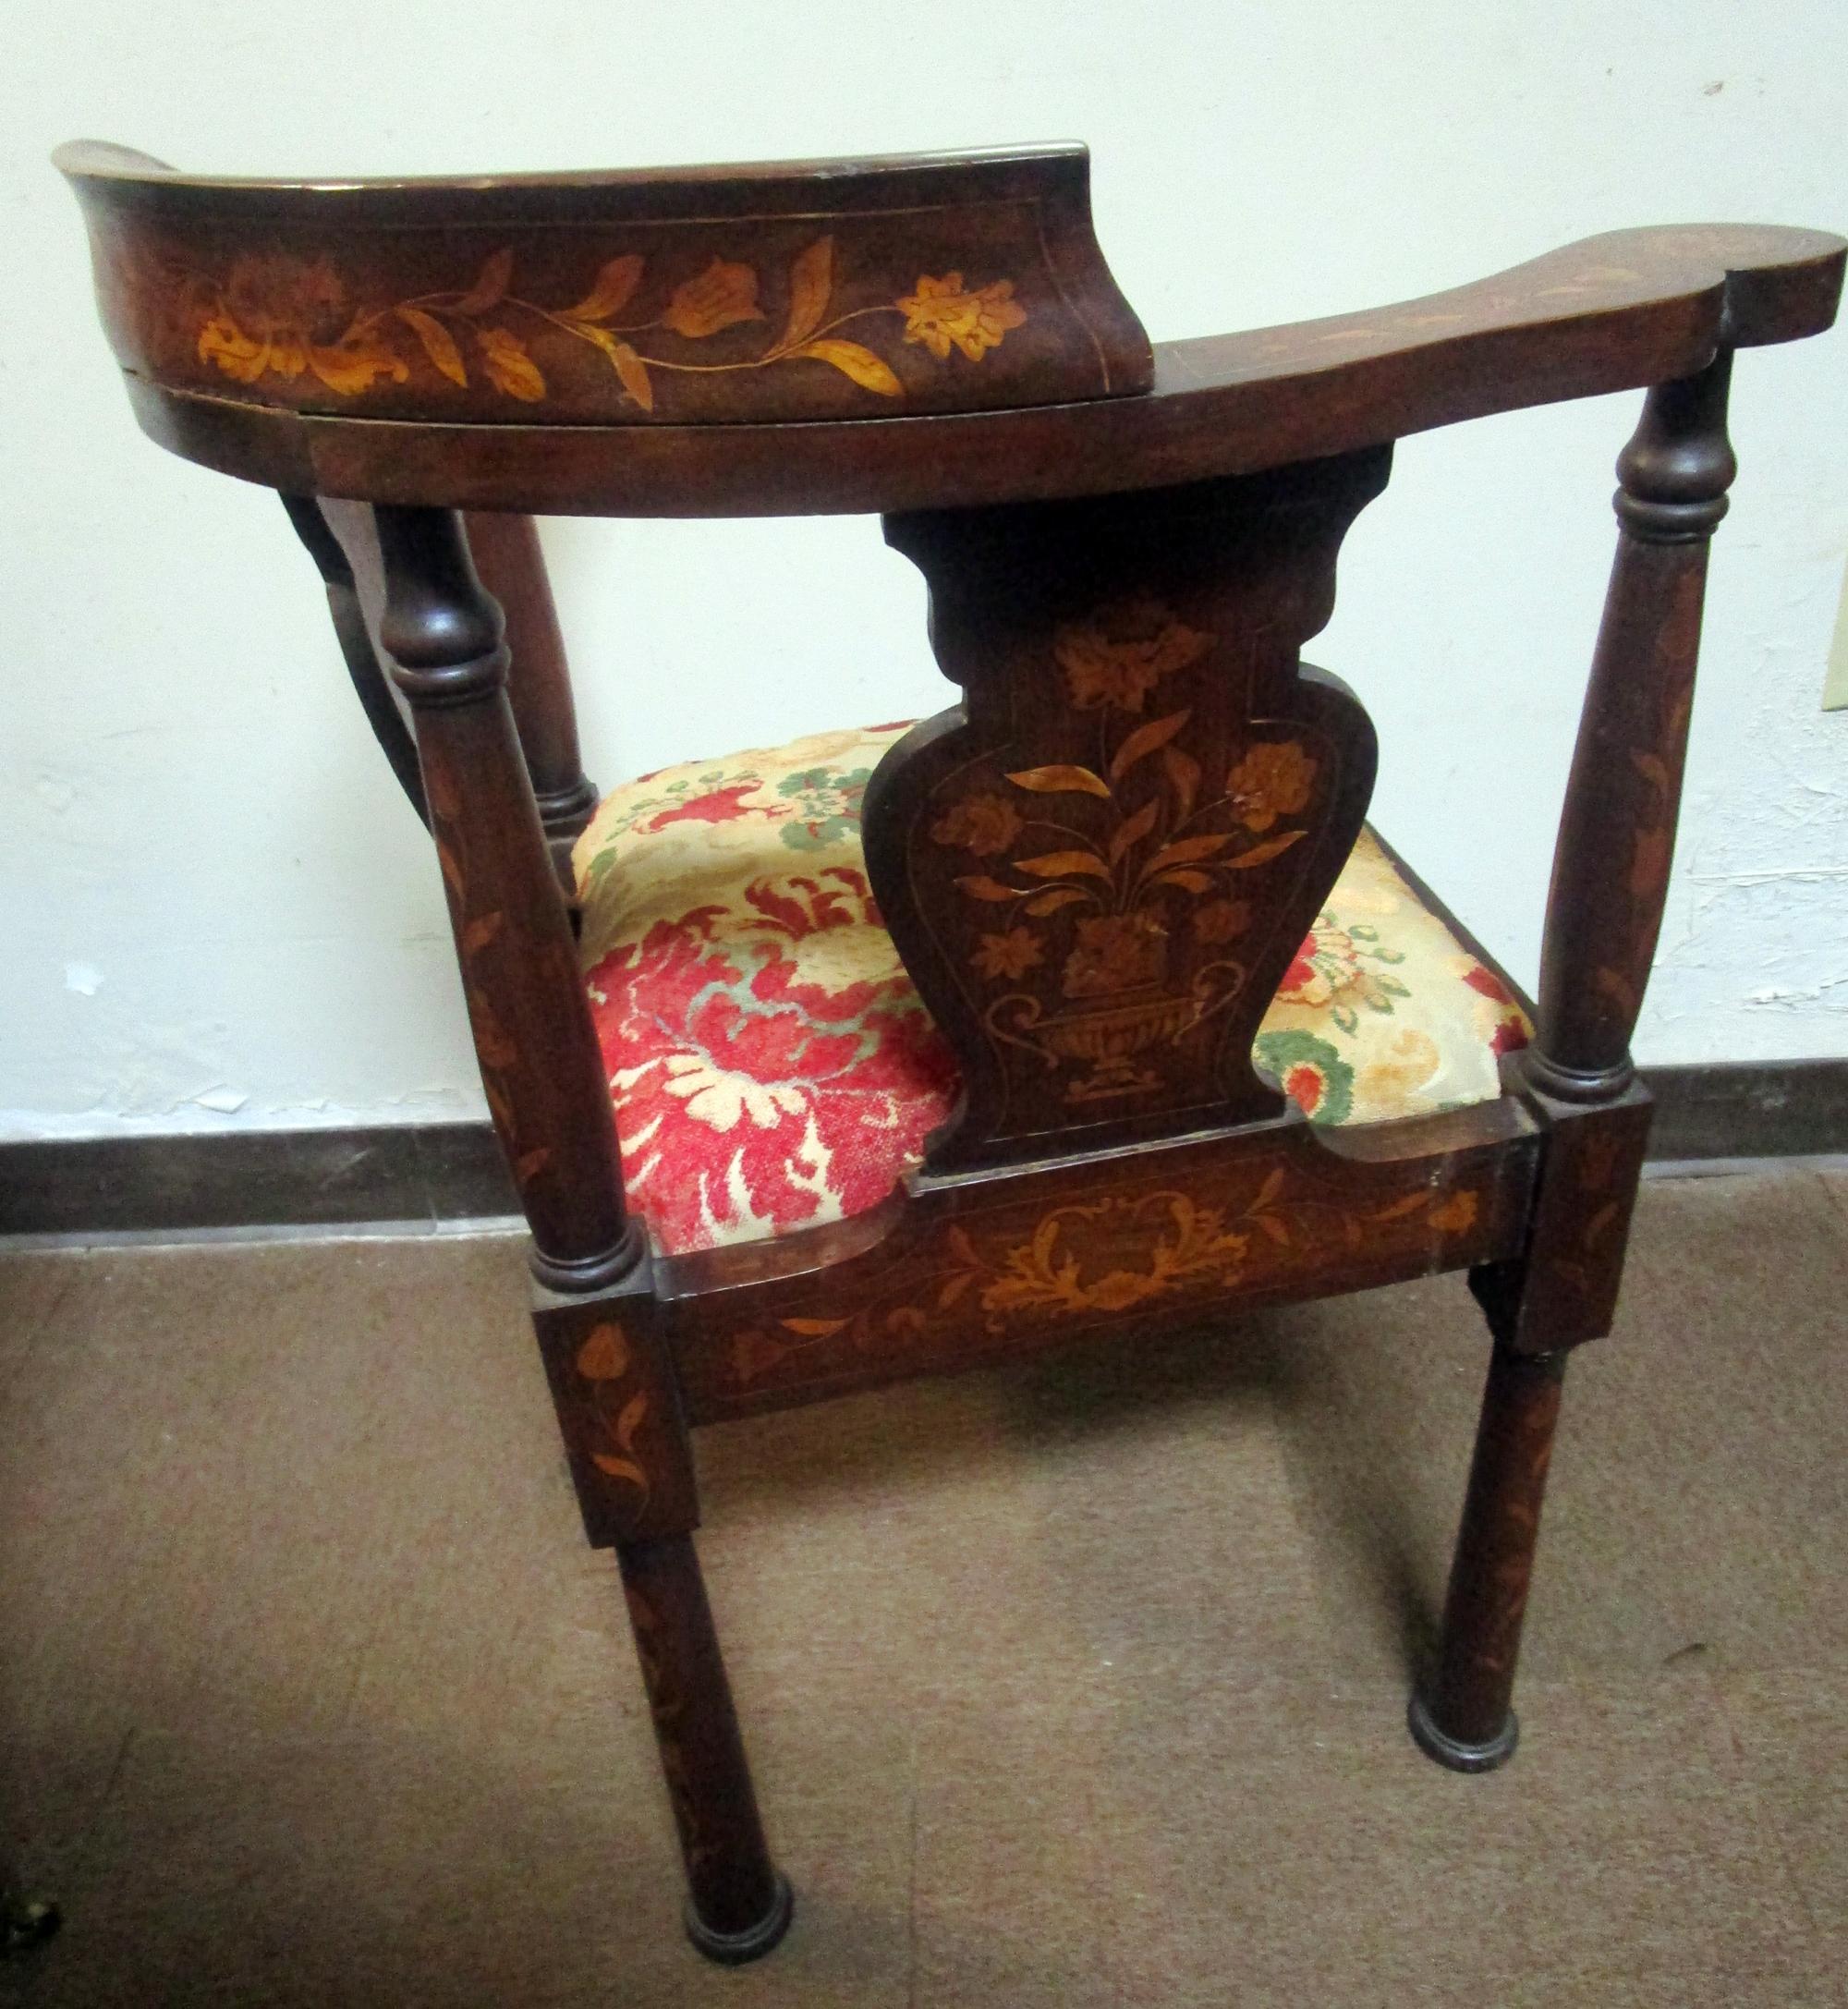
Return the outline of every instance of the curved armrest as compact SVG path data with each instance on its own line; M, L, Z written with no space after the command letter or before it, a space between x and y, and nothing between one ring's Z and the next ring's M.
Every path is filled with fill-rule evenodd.
M1825 233L1765 226L1702 225L1623 232L1593 238L1479 284L1366 314L1156 347L1154 387L1146 395L1060 405L907 418L776 424L624 426L412 424L278 412L128 383L143 427L171 449L248 479L345 496L557 514L711 516L896 511L1053 498L1186 482L1341 453L1489 413L1657 384L1697 372L1724 347L1795 339L1828 328L1835 315L1848 244Z
M1228 401L1260 387L1275 397L1313 396L1341 407L1341 426L1358 429L1342 446L1369 444L1468 417L1663 382L1701 369L1718 349L1790 341L1823 332L1836 318L1848 241L1826 233L1777 226L1701 225L1624 230L1592 237L1478 282L1381 309L1270 329L1158 346L1157 393Z
M887 512L1107 493L1233 475L1362 448L1485 413L1662 383L1698 371L1721 349L1809 335L1833 320L1848 246L1821 233L1747 225L1681 225L1599 236L1474 285L1359 314L1151 347L1104 263L1090 225L1087 151L1064 145L869 160L575 175L300 183L186 176L130 150L81 141L57 152L91 229L103 317L145 428L176 452L291 493L515 512L694 515Z

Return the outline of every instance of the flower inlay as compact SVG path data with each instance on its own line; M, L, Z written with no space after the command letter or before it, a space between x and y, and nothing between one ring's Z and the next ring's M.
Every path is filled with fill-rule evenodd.
M1063 761L1005 773L1010 794L984 785L949 802L929 825L931 839L983 866L954 879L965 898L1007 910L967 950L968 967L988 985L1014 984L1038 968L1056 968L1064 1007L1050 1015L1040 996L1010 990L986 1005L984 1023L999 1040L1038 1052L1050 1066L1082 1064L1064 1090L1067 1101L1085 1102L1142 1092L1160 1080L1135 1054L1182 1038L1231 1002L1245 983L1246 967L1222 953L1252 925L1253 902L1234 896L1234 875L1265 867L1308 834L1306 826L1277 827L1309 808L1320 764L1298 738L1250 740L1238 748L1220 786L1210 786L1203 760L1186 748L1191 705L1136 724L1162 680L1205 658L1216 637L1185 624L1163 603L1146 597L1108 605L1054 629L1051 648L1075 710L1097 714L1095 764Z
M332 260L272 253L239 256L221 280L201 272L180 274L181 292L196 305L196 355L236 382L252 385L268 376L293 383L307 373L340 397L359 396L382 381L402 384L423 366L459 389L469 389L477 371L496 392L520 402L540 403L549 396L548 380L530 343L534 332L555 331L597 351L608 363L626 401L652 412L661 374L736 372L804 362L824 364L878 398L902 399L905 384L876 349L840 332L852 324L902 316L904 343L921 346L940 364L954 351L975 364L1028 318L1008 278L968 288L960 273L919 276L913 295L831 315L836 286L834 238L822 235L792 260L787 275L788 313L781 333L750 355L707 361L661 350L661 335L699 344L739 325L765 322L755 266L716 258L661 295L650 285L650 260L633 252L606 260L577 301L553 307L515 288L515 251L509 245L489 255L470 285L377 303L359 299Z

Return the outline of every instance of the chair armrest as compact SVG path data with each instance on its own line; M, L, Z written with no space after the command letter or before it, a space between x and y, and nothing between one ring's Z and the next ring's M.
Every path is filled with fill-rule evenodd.
M700 516L881 512L1051 499L1188 482L1347 452L1489 413L1647 386L1697 372L1722 348L1798 339L1832 323L1848 246L1826 233L1757 225L1688 225L1599 236L1473 286L1368 312L1272 329L1157 345L1153 387L1147 394L1004 409L772 424L614 426L548 423L541 405L525 408L533 424L405 423L269 409L127 379L142 427L170 450L271 486L385 501L560 514Z

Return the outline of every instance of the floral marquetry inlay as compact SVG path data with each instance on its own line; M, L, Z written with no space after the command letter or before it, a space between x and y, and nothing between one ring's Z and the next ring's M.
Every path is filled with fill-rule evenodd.
M1037 146L966 154L582 174L298 182L180 177L144 156L81 145L60 157L85 213L103 324L137 396L152 404L211 398L210 424L296 452L303 442L234 408L258 407L336 421L348 445L396 454L396 444L348 430L355 420L511 427L778 424L1052 407L1146 394L1153 383L1153 348L1106 266L1090 222L1088 162L1082 148Z
M1244 1293L1285 1290L1292 1277L1319 1275L1346 1261L1394 1261L1444 1268L1470 1260L1498 1234L1494 1185L1476 1176L1446 1186L1408 1166L1405 1190L1347 1191L1311 1174L1302 1160L1274 1157L1128 1189L1074 1195L1031 1211L1014 1205L944 1220L909 1248L881 1256L819 1292L810 1284L781 1310L705 1334L690 1365L696 1409L704 1407L707 1368L742 1406L776 1387L814 1383L882 1359L909 1371L939 1359L1034 1345L1045 1332Z
M904 343L921 346L941 363L956 351L975 364L1028 318L1010 278L966 286L962 273L918 276L915 291L890 302L835 312L835 238L824 234L794 257L786 275L787 311L779 332L747 355L708 359L662 351L661 337L702 343L743 323L767 323L756 266L716 257L679 283L657 282L648 257L630 251L605 261L578 298L550 306L516 287L516 250L509 244L491 252L468 284L382 301L372 299L326 256L306 259L275 252L239 257L223 276L183 267L167 277L197 320L196 354L234 382L251 384L269 375L290 383L308 373L339 397L358 397L382 383L401 384L423 370L464 391L479 377L497 392L521 403L543 404L550 387L533 336L561 336L596 351L611 368L623 398L651 413L660 377L750 371L784 364L823 364L878 398L902 399L906 386L863 334L876 341L900 317Z
M631 1345L621 1324L610 1320L594 1326L578 1351L574 1363L578 1375L593 1391L595 1412L606 1440L590 1450L591 1462L606 1476L634 1486L644 1499L651 1489L650 1476L637 1451L637 1436L649 1418L650 1400L647 1389L631 1385Z
M966 700L898 746L868 791L868 863L881 908L918 988L964 1070L967 1093L931 1145L927 1163L941 1173L1127 1138L1274 1117L1283 1100L1252 1058L1258 1026L1358 837L1374 770L1374 733L1357 700L1333 678L1299 665L1298 646L1328 616L1340 535L1386 476L1385 456L1370 453L1209 484L982 512L927 512L887 519L887 540L917 561L930 585L932 641L942 668Z
M1138 1095L1161 1080L1141 1056L1157 1044L1173 1044L1223 1009L1245 987L1248 966L1229 949L1251 928L1255 908L1238 889L1302 840L1320 761L1298 737L1240 739L1234 758L1213 764L1188 744L1194 707L1159 708L1163 684L1207 655L1216 638L1184 622L1161 602L1145 597L1108 604L1055 630L1051 648L1074 710L1093 717L1093 759L1005 770L1002 785L954 797L930 826L935 844L964 854L970 866L953 883L990 916L966 955L975 977L998 992L984 1006L984 1024L997 1038L1037 1053L1063 1074L1064 1101L1079 1105ZM1049 1010L1044 991L1006 988L1044 970L1059 1002Z

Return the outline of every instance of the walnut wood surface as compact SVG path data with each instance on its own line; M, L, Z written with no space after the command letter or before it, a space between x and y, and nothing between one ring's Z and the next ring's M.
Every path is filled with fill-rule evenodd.
M1699 643L1708 548L1737 468L1725 427L1732 358L1724 354L1697 375L1652 389L1638 429L1618 461L1620 535L1560 825L1543 944L1535 1078L1563 1099L1598 1100L1622 1090L1632 1076L1628 1050L1653 959L1671 870Z
M376 627L383 593L370 506L362 505L286 495L281 498L294 528L321 572L336 636L357 698L383 755L418 816L429 823L416 747L402 701L396 698L378 650ZM371 578L361 577L370 561Z
M689 1930L704 1951L728 1962L755 1956L774 1944L788 1922L789 1894L769 1856L739 1726L703 1582L690 1537L683 1535L623 1544L617 1550L624 1594L689 1886Z
M661 1331L658 1305L645 1262L614 1285L592 1292L558 1293L541 1286L535 1292L533 1321L589 1540L593 1546L691 1532L699 1523L697 1483L675 1372Z
M474 512L464 518L471 555L483 586L502 608L509 653L508 696L541 819L563 889L575 900L570 852L598 803L599 792L582 768L573 691L565 647L535 524L527 517Z
M640 1230L626 1217L614 1127L601 1059L578 973L575 944L505 695L507 661L499 610L475 577L460 519L449 512L386 509L377 513L387 596L382 635L397 685L412 704L424 787L486 1099L536 1241L535 1269L553 1290L595 1290L628 1273L642 1256Z
M1663 911L1709 536L1733 469L1723 409L1732 350L1815 334L1834 318L1845 246L1817 232L1713 225L1616 233L1425 301L1294 327L1163 346L1153 361L1090 237L1083 150L621 176L384 184L247 184L176 176L140 156L84 147L61 155L90 220L103 309L142 425L174 451L282 490L321 569L362 700L405 764L363 607L378 559L383 651L410 709L485 1088L536 1240L537 1327L590 1539L616 1546L692 1893L694 1942L720 1960L767 1951L786 1924L689 1535L699 1517L687 1426L1169 1321L1468 1267L1496 1339L1436 1672L1413 1709L1415 1735L1442 1762L1479 1769L1512 1750L1511 1692L1565 1350L1610 1329L1649 1114L1627 1053ZM474 532L516 638L517 736L500 612L470 563L460 511L706 515L877 510L929 578L938 658L967 702L903 741L867 793L868 865L904 960L964 1063L967 1102L919 1175L871 1213L770 1240L656 1261L626 1214L608 1096L533 784L561 839L585 803L564 658L529 522L478 516ZM1375 753L1365 712L1296 652L1327 617L1341 534L1384 479L1392 439L1473 415L1647 384L1652 395L1620 466L1622 531L1554 862L1535 1048L1504 1062L1502 1098L1436 1117L1317 1133L1251 1072L1251 1032L1364 815Z
M1435 1666L1419 1693L1429 1720L1453 1749L1445 1760L1466 1770L1486 1769L1513 1752L1511 1701L1567 1357L1563 1351L1538 1357L1523 1356L1498 1345L1492 1353Z
M1087 152L1059 145L978 154L609 175L284 185L186 177L121 150L79 144L56 156L84 207L106 329L125 371L176 392L205 392L261 408L388 420L649 425L844 419L1109 397L1148 389L1149 341L1109 275L1090 228Z
M1516 1351L1538 1354L1567 1348L1608 1334L1614 1318L1623 1270L1629 1228L1647 1144L1653 1104L1645 1088L1634 1081L1604 1102L1562 1102L1533 1087L1529 1069L1511 1063L1503 1071L1545 1126L1544 1163L1517 1261L1490 1264L1472 1273L1471 1285L1497 1338Z
M130 371L127 386L141 424L161 444L204 464L285 490L549 514L704 516L864 512L973 505L1170 485L1343 453L1489 413L1648 385L1699 371L1721 347L1793 340L1830 326L1841 287L1844 244L1822 232L1705 225L1622 232L1586 240L1489 280L1377 311L1157 347L1153 387L1144 396L929 417L725 427L661 424L617 433L595 425L417 423L287 414L162 386Z
M1377 1126L1396 1135L1369 1140L1378 1156L1351 1157L1330 1148L1295 1114L1224 1138L990 1176L925 1180L877 1213L755 1248L723 1249L657 1262L657 1285L690 1423L701 1423L1046 1349L1089 1332L1349 1290L1497 1260L1520 1248L1535 1163L1536 1132L1506 1101L1449 1116Z
M1385 486L1389 455L1380 450L1235 481L1110 499L888 518L887 539L920 565L930 585L930 636L944 674L966 690L966 705L917 727L882 760L867 792L863 815L869 877L905 963L962 1065L964 1090L955 1118L931 1140L928 1163L938 1172L1276 1116L1283 1099L1251 1065L1256 1027L1359 834L1375 773L1374 729L1352 694L1322 672L1298 673L1297 649L1330 616L1338 543L1358 510Z
M1541 1354L1604 1335L1615 1313L1632 1209L1648 1136L1650 1099L1635 1083L1629 1048L1655 955L1670 874L1698 651L1708 543L1726 509L1726 492L1737 469L1725 424L1732 358L1725 352L1700 372L1654 388L1618 464L1619 539L1562 810L1549 895L1535 1043L1505 1063L1504 1076L1548 1126L1545 1163L1524 1253L1515 1264L1487 1269L1473 1283L1498 1340L1519 1352Z

